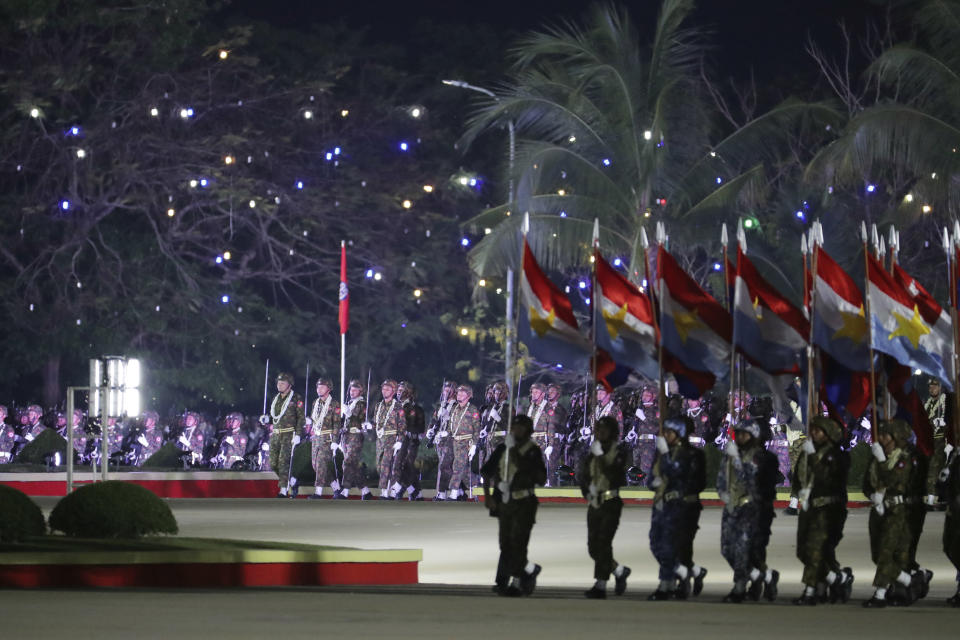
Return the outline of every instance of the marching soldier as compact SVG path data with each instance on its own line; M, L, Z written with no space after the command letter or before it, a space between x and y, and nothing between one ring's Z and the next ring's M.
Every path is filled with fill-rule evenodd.
M703 398L698 398L692 399L688 398L684 400L684 412L691 420L693 424L693 429L688 435L689 442L694 446L702 449L708 440L712 440L715 436L713 432L710 415L705 405L706 403Z
M406 487L406 491L409 501L423 500L420 496L421 491L420 476L415 464L418 456L420 441L424 436L425 428L425 417L423 409L416 401L416 393L414 385L407 381L401 381L397 392L404 413L406 428L403 440L403 446L400 451L400 458L397 464L400 470L399 479L401 485Z
M469 401L472 397L472 388L464 383L457 387L456 394L456 404L450 412L448 425L453 445L453 461L448 500L468 500L472 495L472 481L470 465L472 459L476 452L476 444L479 431L479 423L480 417L478 409ZM466 488L464 494L460 494L461 484Z
M880 423L877 441L871 445L872 457L864 481L864 493L869 496L873 505L869 521L871 556L877 566L873 583L875 591L872 597L863 603L864 608L881 608L891 604L908 604L912 602L911 594L919 591L919 587L909 571L912 536L908 500L911 490L911 484L918 462L906 447L912 430L902 419ZM899 593L888 599L888 592L895 587Z
M444 501L450 487L453 470L454 447L449 430L449 421L451 412L456 403L456 382L448 380L443 383L440 402L434 413L427 435L429 441L433 442L436 449L438 458L437 475L437 486L434 501Z
M809 434L801 447L801 453L793 470L792 485L796 488L800 510L797 533L797 556L804 566L802 579L804 590L801 596L793 601L798 605L814 605L828 598L832 602L849 600L854 577L850 567L841 568L836 558L836 549L843 535L843 529L847 516L847 480L850 463L848 453L841 448L843 429L836 421L824 416L817 416L810 421Z
M649 478L657 451L656 446L656 439L659 433L660 411L658 405L657 391L653 386L645 385L641 393L641 403L636 410L637 424L638 429L635 461L645 477Z
M313 404L308 424L311 434L311 462L315 472L314 493L309 499L321 499L323 487L330 486L334 495L340 492L341 487L336 478L333 466L335 452L340 439L341 420L339 403L331 395L332 384L329 379L319 378L316 383L317 398Z
M567 411L560 402L562 392L560 386L555 383L548 383L546 390L547 406L546 410L547 420L547 445L544 451L547 471L547 479L546 486L551 487L557 485L557 468L561 463L563 459L562 455L566 436Z
M596 407L594 407L592 425L595 425L600 418L610 416L618 423L618 438L622 438L623 434L623 415L621 410L616 404L611 393L602 384L598 384L596 388Z
M14 426L6 423L5 421L8 414L8 410L6 406L0 404L0 464L10 463L13 454L13 450L17 440L16 430Z
M486 432L486 448L485 459L491 455L493 450L503 442L507 433L505 422L507 417L507 387L505 381L498 381L493 384L492 392L493 396L492 403L481 416L481 429Z
M613 556L612 542L619 525L623 504L618 492L625 482L626 470L631 454L627 447L618 443L618 425L612 417L606 416L597 421L595 428L595 439L590 448L590 455L583 459L578 475L582 494L588 500L587 519L588 553L595 563L594 572L595 583L584 595L591 599L606 599L606 586L612 572L615 579L615 595L622 595L626 589L627 579L631 573L631 568L616 562Z
M225 421L226 432L221 440L218 456L222 462L222 468L230 469L238 462L242 463L248 447L249 439L242 427L244 418L243 413L233 412L226 416Z
M947 503L946 515L942 542L945 553L956 569L957 591L953 596L947 599L947 604L956 607L960 607L960 451L946 444L948 461L944 468L941 472L939 478Z
M362 451L364 439L364 426L366 408L363 383L355 379L350 381L348 389L349 398L342 409L342 418L343 422L342 435L339 445L343 452L343 476L341 480L342 487L339 493L334 493L334 499L347 499L350 488L361 488L361 500L371 499L371 494L362 471ZM330 448L336 443L335 439Z
M536 485L543 485L546 479L546 471L542 453L531 437L533 429L532 420L527 416L520 415L513 419L508 437L494 451L481 470L484 480L483 484L485 503L492 517L498 517L500 554L494 591L500 595L513 597L533 594L541 566L528 560L528 545L538 506L534 489Z
M769 602L776 599L779 571L768 569L765 562L765 551L770 534L767 512L772 512L777 467L775 458L763 448L760 433L760 426L755 420L745 420L735 425L733 439L728 442L724 450L725 459L721 461L717 482L717 491L725 505L721 525L721 552L734 571L734 586L723 602L741 603L747 596L756 601L762 594ZM751 582L748 594L747 581Z
M296 480L291 473L292 454L294 449L301 441L306 421L303 399L293 389L294 377L288 373L280 373L277 378L276 385L278 392L271 403L269 416L265 415L261 417L261 424L273 424L273 432L269 442L271 468L278 474L279 490L277 497L295 497L297 493Z
M652 552L659 564L659 585L647 600L685 599L691 595L700 595L707 569L696 565L693 560L693 545L702 507L699 496L706 484L706 466L704 453L686 439L694 424L689 417L678 416L666 419L662 436L657 436L655 442L657 454L651 469L650 487L655 491L649 538Z
M950 409L947 395L942 393L940 380L934 377L930 377L928 384L929 397L924 401L924 407L933 430L933 440L934 446L933 453L930 458L928 473L926 481L926 506L930 509L946 507L937 500L936 484L940 473L946 463L946 435L947 425L952 422Z
M533 431L532 436L537 445L543 449L547 446L547 430L546 426L547 420L546 416L548 401L546 397L546 386L540 382L536 382L531 385L529 392L529 403L525 414L530 417L533 423Z
M402 440L406 425L401 403L396 399L397 382L392 379L386 379L381 386L382 401L378 402L374 415L374 422L365 424L368 431L374 428L377 438L376 460L379 477L380 500L394 499L396 491L400 486L398 480L400 470L394 466L398 451L402 448Z

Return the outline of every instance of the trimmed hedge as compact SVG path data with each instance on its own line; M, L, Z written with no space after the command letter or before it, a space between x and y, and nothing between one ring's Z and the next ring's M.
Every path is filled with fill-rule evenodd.
M58 502L50 515L49 522L51 530L60 531L70 536L93 538L133 538L154 534L178 534L178 525L168 505L151 491L136 484L120 481L107 481L82 486Z
M28 537L45 535L46 531L46 526L42 512L38 506L24 493L11 487L0 485L0 542L7 543L20 541Z
M61 464L65 464L66 440L58 433L53 429L47 428L42 431L34 440L26 444L17 456L17 462L33 464L45 464L44 458L47 454L59 451L61 454Z

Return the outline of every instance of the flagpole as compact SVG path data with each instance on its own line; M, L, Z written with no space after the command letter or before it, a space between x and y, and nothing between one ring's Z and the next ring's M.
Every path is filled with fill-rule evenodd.
M734 316L732 305L733 301L730 296L728 279L729 275L728 270L729 261L728 254L728 247L729 241L726 224L723 223L721 229L721 241L723 257L723 287L724 299L727 310L731 315L731 324L736 322ZM736 352L735 345L731 344L730 359L730 367L728 397L728 414L732 423L734 419L734 399L736 384ZM733 338L736 334L734 324L731 339L733 343ZM733 424L729 424L728 429L732 428ZM736 271L733 276L736 277Z
M345 240L341 240L341 280L339 294L340 316L339 320L340 324L341 342L340 377L340 406L343 407L345 398L345 362L346 328L344 322L345 318L344 309L344 305L348 303L348 292L346 282L346 263Z
M814 407L819 414L819 404L815 396L817 387L815 379L817 350L814 344L814 320L815 290L817 273L816 242L817 233L816 228L817 222L813 224L809 244L804 235L801 244L803 259L804 281L803 279L804 295L809 322L808 348L807 352L808 358L807 375L808 379L806 404L807 432L809 432L809 421L813 416ZM807 288L810 281L811 286Z
M877 442L877 423L878 419L876 401L876 384L873 347L873 327L870 306L870 285L869 248L867 242L867 236L866 223L861 222L861 236L864 254L865 270L865 293L864 297L865 313L868 329L868 349L870 369L870 391L871 413L871 442Z
M658 413L659 433L662 437L666 410L665 393L665 385L663 365L663 357L662 336L658 343L658 374L659 378L658 385L659 390L658 397ZM663 283L662 272L659 263L659 256L661 251L665 250L664 244L666 240L666 236L665 229L662 223L658 221L657 226L658 258L657 273L657 296L660 303L660 308L662 313L663 289Z
M953 370L951 374L951 380L953 387L954 410L952 424L954 431L954 438L955 446L960 445L960 425L958 421L960 417L960 390L957 383L957 372L960 361L957 347L960 342L960 331L957 326L958 320L957 308L958 304L958 264L956 251L960 243L960 225L955 221L953 242L951 244L948 229L944 228L943 242L947 260L949 295L951 310L950 314L953 332L954 347L953 362Z
M641 227L641 244L647 288L651 291L656 291L656 295L651 295L652 317L658 356L658 387L662 389L662 381L664 377L663 370L662 338L660 328L661 324L659 316L662 301L660 288L651 281L649 266L649 242L645 227ZM660 416L660 431L662 436L662 422L665 408L658 404ZM658 393L658 401L662 400L662 393ZM659 282L659 275L660 271L658 266L657 273Z
M592 243L593 247L592 262L591 314L591 348L592 352L591 365L592 386L596 390L597 382L598 357L597 340L597 308L598 304L597 295L597 263L599 259L599 219L595 218L594 222Z

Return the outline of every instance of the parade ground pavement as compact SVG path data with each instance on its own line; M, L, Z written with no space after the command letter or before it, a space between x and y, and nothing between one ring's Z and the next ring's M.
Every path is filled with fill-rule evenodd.
M531 598L497 598L490 590L497 558L496 523L479 503L204 499L170 501L183 536L285 541L367 548L423 548L419 585L398 587L341 587L216 590L72 590L0 591L0 619L9 638L289 638L638 638L642 637L697 638L960 638L960 609L947 608L943 601L955 591L955 572L941 551L942 513L929 514L918 554L921 564L935 572L928 598L909 608L863 609L859 604L872 593L866 509L851 510L838 556L842 564L851 566L857 575L851 604L796 607L789 601L800 593L801 566L795 558L796 518L777 516L767 558L770 566L780 571L780 597L775 603L723 604L720 599L729 591L732 574L719 553L720 508L705 508L696 542L696 561L710 570L703 594L687 602L647 602L645 598L656 587L656 567L647 545L651 507L627 506L614 544L616 560L633 568L626 595L605 601L586 601L581 593L592 583L592 564L586 552L585 505L575 504L541 504L530 545L530 559L544 566L537 591ZM38 500L48 513L56 498Z

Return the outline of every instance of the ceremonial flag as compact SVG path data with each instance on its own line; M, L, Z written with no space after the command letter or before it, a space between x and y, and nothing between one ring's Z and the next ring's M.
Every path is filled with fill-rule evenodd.
M949 313L942 307L924 287L904 270L900 265L895 263L893 275L895 280L911 295L921 315L931 326L931 330L940 344L944 346L948 355L953 353L953 333L952 320ZM952 357L948 357L943 361L944 368L951 380L954 378Z
M658 274L660 290L660 324L661 338L664 351L664 369L680 376L689 375L688 380L702 394L728 373L732 333L731 316L716 300L702 289L689 275L685 273L661 243L658 254Z
M341 241L341 263L340 274L339 297L339 325L341 334L346 334L349 322L349 293L347 283L347 267L345 242Z
M868 291L871 315L873 348L891 356L903 365L918 369L941 380L949 391L953 389L950 361L952 357L952 330L949 319L941 315L940 305L930 306L930 299L915 299L883 266L874 256L868 254ZM922 300L924 307L923 311L919 308Z
M650 379L658 379L659 367L657 360L657 333L654 321L653 306L648 296L626 277L617 271L596 250L595 261L597 310L601 317L598 322L596 333L597 345L608 353L610 358L619 365L632 369Z
M896 418L902 419L911 425L916 436L917 447L923 454L928 456L933 453L933 429L918 393L914 387L911 368L898 363L892 358L885 358L887 370L887 387L897 404Z
M581 335L569 298L549 280L539 267L525 238L524 240L520 286L521 298L518 337L537 359L569 369L587 369L592 353L591 344Z
M865 317L863 296L852 278L818 245L815 249L816 255L816 270L813 286L813 331L814 343L850 371L869 371L870 361L868 328Z
M809 324L803 313L764 279L740 246L738 250L735 278L733 313L734 327L733 342L738 351L744 354L751 364L772 375L801 373L801 364L809 333Z

